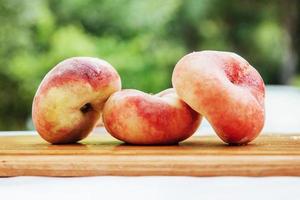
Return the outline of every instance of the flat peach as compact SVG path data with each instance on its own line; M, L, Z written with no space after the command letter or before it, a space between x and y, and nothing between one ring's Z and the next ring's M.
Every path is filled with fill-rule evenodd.
M191 136L196 130L201 120L201 116L182 101L178 97L173 89L169 89L155 95L151 95L137 90L124 90L114 93L105 104L103 111L103 121L106 128L111 135L118 139L131 144L148 145L175 144Z
M96 58L84 57L74 57L63 61L56 66L45 76L38 89L33 100L32 111L32 118L36 129L43 139L51 143L57 144L66 143L74 143L86 137L92 130L100 116L103 106L105 102L111 94L121 89L121 80L116 70L108 62Z
M183 57L175 66L172 78L173 86L180 98L184 100L191 107L206 118L210 123L216 132L223 141L230 144L244 144L249 142L256 138L261 131L264 125L265 115L264 102L265 92L265 88L263 80L255 68L250 65L246 60L236 54L228 52L208 51L201 51L189 54Z

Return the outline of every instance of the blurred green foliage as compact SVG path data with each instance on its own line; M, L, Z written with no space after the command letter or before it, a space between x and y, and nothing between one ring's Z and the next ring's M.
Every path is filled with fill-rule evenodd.
M30 124L31 105L34 94L43 76L55 65L63 59L74 56L95 56L106 60L116 67L122 78L123 88L134 88L154 93L171 86L171 74L174 66L181 57L188 52L206 49L224 50L237 52L244 57L257 68L262 75L266 83L277 84L280 80L280 68L284 51L283 45L284 27L281 20L280 1L276 1L198 0L167 0L163 1L155 0L143 1L137 0L0 0L0 130L6 130L32 128Z

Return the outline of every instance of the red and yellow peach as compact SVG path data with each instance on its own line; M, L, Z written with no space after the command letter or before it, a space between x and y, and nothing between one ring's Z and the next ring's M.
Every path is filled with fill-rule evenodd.
M255 68L250 65L246 60L236 54L228 52L208 51L201 51L188 54L181 59L175 66L172 78L173 85L179 97L184 101L192 108L205 117L210 123L216 132L223 141L230 144L245 144L255 139L263 128L265 117L264 101L265 93L265 88L263 80Z
M114 93L105 104L103 111L103 121L106 128L109 133L116 138L131 144L148 145L156 145L175 144L191 136L196 130L202 118L199 114L190 108L187 104L180 100L173 89L169 89L155 95L151 95L137 90L127 89Z
M32 108L32 118L36 129L43 139L51 143L57 144L66 143L71 143L76 142L86 137L92 130L100 116L104 104L111 94L121 89L121 80L116 70L107 62L96 58L84 57L75 57L64 60L56 66L45 76L38 89L35 95Z

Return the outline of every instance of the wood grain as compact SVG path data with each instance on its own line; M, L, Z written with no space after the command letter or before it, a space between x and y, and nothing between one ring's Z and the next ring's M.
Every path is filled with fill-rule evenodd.
M0 137L0 176L17 176L21 175L50 176L85 176L108 175L135 176L161 175L204 176L300 176L300 135L295 134L293 135L267 135L261 136L253 142L246 146L229 146L221 142L217 137L211 136L194 136L178 145L170 146L132 146L124 144L116 140L109 136L92 136L78 144L68 145L51 145L42 140L39 136L4 136Z

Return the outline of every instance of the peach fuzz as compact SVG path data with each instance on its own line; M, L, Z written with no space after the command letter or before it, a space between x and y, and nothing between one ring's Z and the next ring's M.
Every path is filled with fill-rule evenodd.
M201 51L188 54L178 61L174 69L172 77L172 84L180 98L184 100L188 105L206 118L212 126L220 138L225 142L229 144L245 144L255 139L259 134L264 126L265 116L264 100L265 94L265 86L263 80L258 72L245 59L234 53L229 52L211 51Z
M121 89L121 80L116 70L107 62L100 59L88 57L74 57L65 60L55 66L43 79L34 97L32 108L32 117L34 125L38 133L47 141L54 144L74 143L86 137L92 130L100 116L103 106L105 102L111 94Z
M141 145L158 145L175 144L191 136L195 132L201 121L202 117L185 103L179 99L177 95L173 89L169 89L155 95L151 95L137 90L127 89L114 93L105 104L103 111L103 122L108 132L114 137L127 143Z

